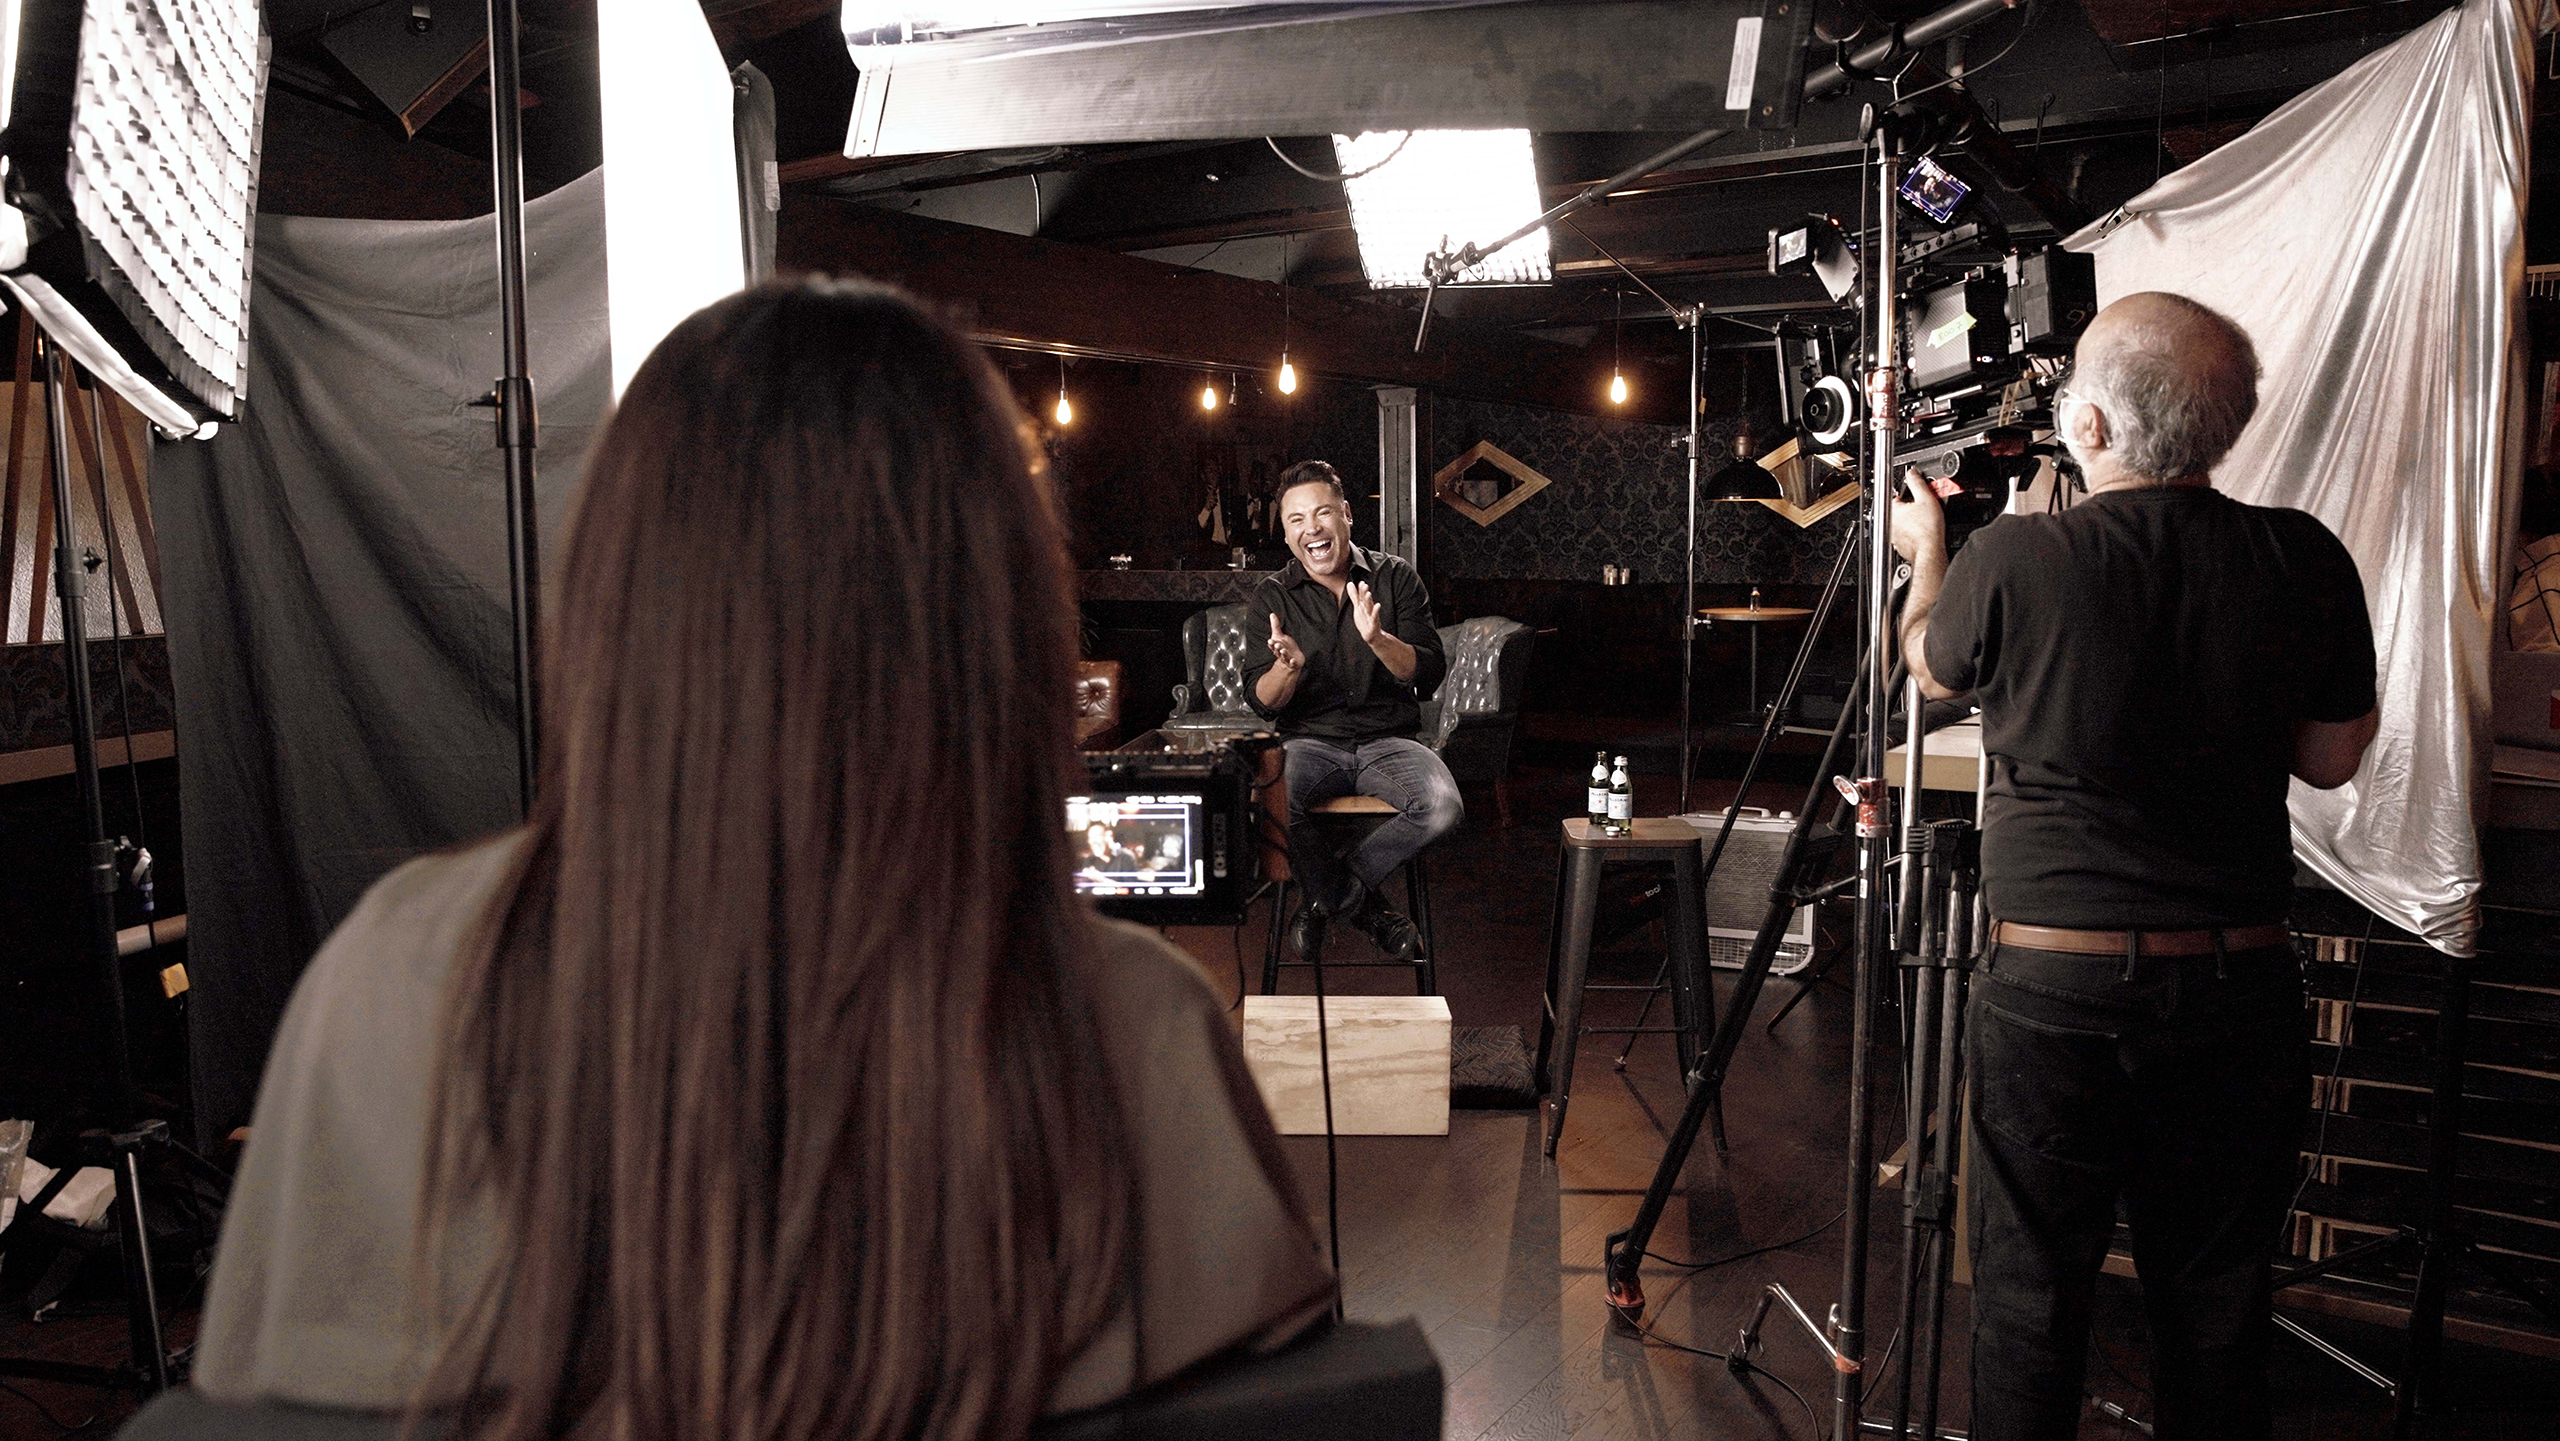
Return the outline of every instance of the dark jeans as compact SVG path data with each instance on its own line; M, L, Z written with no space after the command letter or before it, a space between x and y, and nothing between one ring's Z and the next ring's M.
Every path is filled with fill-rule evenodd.
M1358 898L1357 886L1376 890L1407 861L1463 822L1464 809L1456 783L1437 753L1413 738L1389 737L1340 742L1301 737L1285 741L1291 867L1309 896L1339 911ZM1394 806L1399 815L1371 829L1345 856L1337 855L1328 838L1309 821L1308 810L1322 801L1355 794L1376 797Z
M1974 1086L1968 1206L1974 1241L1972 1435L1982 1441L2073 1437L2079 1420L2095 1286L2123 1197L2156 1353L2153 1404L2159 1441L2267 1437L2271 1424L2266 1368L2272 1331L2269 1264L2297 1177L2299 1140L2309 1104L2308 1025L2300 966L2287 947L2196 957L2124 959L1996 947L1975 974L1966 1029Z

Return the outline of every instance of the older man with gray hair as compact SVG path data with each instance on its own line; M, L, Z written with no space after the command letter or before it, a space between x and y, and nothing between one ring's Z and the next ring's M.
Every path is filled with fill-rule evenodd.
M1973 1089L1968 1203L1974 1238L1972 1435L1987 1441L2074 1435L2097 1275L2124 1199L2157 1355L2154 1379L2160 1439L2269 1435L2270 1261L2292 1194L2310 1088L2303 981L2284 926L2292 890L2287 777L2327 789L2352 779L2376 730L2374 651L2354 560L2316 517L2223 497L2209 479L2253 414L2259 365L2247 335L2221 314L2175 294L2144 293L2117 300L2091 321L2056 406L2056 425L2090 492L2060 514L2001 517L1949 561L1937 495L1914 474L1892 516L1895 542L1914 570L1901 621L1903 652L1929 697L1971 693L1982 710L1989 769L1981 873L1996 927L1974 981L1966 1034Z

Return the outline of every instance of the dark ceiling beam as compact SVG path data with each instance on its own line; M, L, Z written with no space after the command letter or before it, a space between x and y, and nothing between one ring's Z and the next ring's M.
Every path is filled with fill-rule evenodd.
M819 156L788 163L781 168L785 184L797 179L813 183L820 193L844 199L894 192L911 193L1037 174L1066 174L1100 166L1141 161L1220 147L1225 143L1192 141L1151 144L1034 147L1020 149L870 157Z
M1744 118L1725 108L1737 18L1760 16L1759 0L1546 0L1220 28L1122 43L972 57L958 64L923 53L865 78L856 96L848 149L862 153L1002 147L1039 143L1092 143L1355 133L1375 129L1520 127L1538 131L1691 131Z
M745 46L789 32L817 20L836 16L841 11L841 0L704 0L703 11L715 40L725 57Z
M1678 399L1648 396L1621 411L1602 400L1605 373L1585 351L1447 318L1433 327L1430 346L1416 355L1412 311L1370 301L1344 302L1310 291L816 197L791 196L778 226L777 267L783 271L856 273L895 283L937 303L983 343L1237 371L1260 371L1277 363L1285 292L1291 357L1305 371L1354 381L1415 386L1445 394L1678 423Z

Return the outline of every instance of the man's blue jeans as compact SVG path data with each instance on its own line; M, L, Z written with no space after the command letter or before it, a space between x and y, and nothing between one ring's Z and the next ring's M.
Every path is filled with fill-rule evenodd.
M2158 1441L2269 1436L2270 1262L2296 1180L2310 1087L2304 981L2290 948L2126 960L1997 946L1975 973L1966 1025L1973 1091L1968 1203L1974 1237L1972 1435L1982 1441L2071 1438L2077 1429L2097 1277L2124 1199L2157 1360L2153 1379Z
M1340 742L1301 737L1285 741L1286 777L1289 794L1289 846L1292 869L1309 896L1339 914L1358 898L1361 888L1374 891L1411 858L1462 823L1464 810L1457 786L1438 754L1413 738L1386 737ZM1398 815L1374 828L1345 856L1338 855L1309 819L1310 808L1324 801L1354 794L1375 797L1395 806Z

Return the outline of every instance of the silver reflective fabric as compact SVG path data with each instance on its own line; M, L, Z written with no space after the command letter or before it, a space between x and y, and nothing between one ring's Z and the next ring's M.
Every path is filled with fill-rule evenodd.
M2214 477L2217 487L2243 501L2308 510L2339 534L2359 564L2376 633L2381 731L2353 782L2325 793L2294 783L2290 800L2295 852L2323 880L2450 955L2475 950L2482 874L2473 814L2490 756L2490 657L2524 437L2520 310L2535 12L2531 0L2468 0L2287 105L2240 138L2173 174L2067 243L2094 253L2101 300L2153 289L2184 293L2233 317L2252 335L2265 369L2256 417Z

